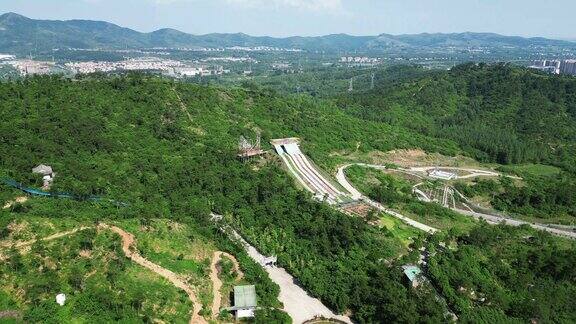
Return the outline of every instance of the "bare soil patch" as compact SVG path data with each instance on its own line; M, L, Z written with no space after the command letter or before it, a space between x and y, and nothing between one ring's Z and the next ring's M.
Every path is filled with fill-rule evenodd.
M386 162L395 164L406 168L419 166L440 165L448 167L479 166L478 162L471 158L463 156L456 156L452 157L443 155L438 153L426 153L425 151L417 149L406 150L400 149L402 150L395 150L383 153L381 152L375 152L368 154L375 164L380 164L377 162Z
M30 198L27 196L21 196L16 198L12 201L8 201L4 206L3 209L8 209L12 207L15 203L25 203Z

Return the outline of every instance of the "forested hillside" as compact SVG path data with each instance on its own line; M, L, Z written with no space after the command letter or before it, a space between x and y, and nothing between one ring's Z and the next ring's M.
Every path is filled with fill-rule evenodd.
M529 70L503 65L465 64L444 72L438 71L426 72L417 68L404 67L390 71L383 71L379 77L382 81L381 86L373 91L356 95L342 97L339 102L349 113L367 120L385 121L390 124L404 126L433 137L452 139L457 142L472 156L481 161L505 164L514 163L541 162L560 166L568 170L576 171L576 78L544 75ZM391 80L389 74L401 78L402 83Z
M337 103L350 115L370 121L380 121L392 126L401 126L430 137L455 141L470 156L482 162L508 164L542 163L559 167L564 170L559 174L535 175L523 171L513 172L526 179L526 185L518 187L508 184L492 193L491 204L499 210L538 218L559 219L565 216L570 224L576 216L576 135L576 78L568 76L552 76L508 65L465 64L455 67L449 71L426 71L420 68L403 66L390 68L379 73L379 87L365 93L338 96Z
M94 195L123 202L120 206L103 202L81 202L35 198L13 210L1 210L0 219L5 220L31 215L55 218L74 218L80 216L91 221L136 218L144 225L150 218L167 218L187 224L196 230L189 235L204 235L218 242L226 240L208 219L211 211L220 213L252 243L265 253L278 255L280 264L293 274L301 285L336 311L351 313L353 318L362 323L388 323L445 322L448 314L433 290L413 290L403 284L400 265L417 260L419 248L425 237L413 237L413 252L408 254L402 241L387 229L369 225L361 219L347 216L313 200L308 193L298 189L273 153L255 163L243 163L236 159L236 147L239 135L252 136L257 129L262 131L263 143L272 138L295 136L303 138L303 149L319 164L330 168L340 161L330 153L385 151L397 148L420 148L449 155L461 153L454 139L440 139L418 133L408 127L352 116L330 102L305 96L286 97L258 89L204 87L137 74L125 76L105 77L92 76L71 80L54 77L36 77L0 85L0 177L13 178L27 185L39 187L42 180L29 171L40 163L50 164L57 173L52 191L69 192L82 197ZM543 310L511 309L505 303L483 304L486 313L510 320L546 319L551 318ZM574 319L569 302L575 298L572 284L549 267L542 267L542 271L551 273L547 280L557 285L567 285L557 318ZM432 279L442 280L442 292L449 294L462 282L452 273L458 270L448 265ZM496 280L489 264L479 263L474 266L484 276L474 277L474 285L486 285ZM454 310L468 320L478 304L461 302L463 296L450 297L448 305L464 305ZM517 259L495 248L492 257L519 263L524 267L533 260L534 252ZM275 292L273 287L258 284L258 295L269 303ZM507 299L513 301L532 297L537 291L526 290ZM468 234L451 232L465 249ZM503 292L491 290L492 284L484 291L490 301ZM549 249L553 254L575 248L555 245ZM512 242L520 249L529 244L516 236ZM529 284L545 285L541 279L533 277L522 282ZM3 198L13 195L14 191L2 185ZM508 291L513 280L498 281ZM542 233L544 240L557 240ZM531 230L522 228L521 233L532 234ZM491 232L483 230L482 235L489 237ZM444 261L439 254L436 261L440 264ZM0 293L0 303L6 299ZM42 318L36 313L32 319Z
M167 172L166 168L180 168L185 157L193 160L185 162L192 177L204 173L192 171L208 168L205 161L211 159L224 165L212 167L221 172L244 167L235 161L235 151L239 135L253 136L256 129L262 130L264 146L270 138L293 136L301 137L321 164L331 151L356 149L357 142L362 142L360 149L366 151L377 149L381 150L425 144L425 149L450 153L457 152L456 146L449 141L426 139L399 128L375 122L366 124L363 120L348 116L327 103L304 97L288 99L257 90L223 89L173 83L169 81L135 75L127 78L68 80L55 78L34 78L18 83L4 83L0 89L2 121L0 127L2 143L2 169L14 178L28 180L30 168L42 161L51 162L60 175L55 188L88 195L102 195L127 196L126 199L137 202L150 191L155 192L167 179L159 183L153 173L166 172L166 176L178 178L174 172ZM206 181L189 178L192 184ZM136 186L125 192L126 184ZM137 164L119 163L127 159ZM166 188L175 188L166 182ZM195 190L192 185L185 190Z
M52 190L84 196L96 195L126 203L124 208L105 203L93 203L95 218L168 218L192 224L196 227L210 229L209 212L213 211L232 216L231 220L246 237L266 253L278 254L280 262L300 280L304 286L330 306L339 311L351 310L365 321L393 320L421 317L440 319L444 317L441 308L432 298L416 295L401 284L399 268L382 268L380 260L391 259L403 248L401 242L389 233L371 227L359 219L353 219L312 201L309 196L296 188L291 179L280 167L273 154L255 168L236 159L236 147L239 135L254 136L254 129L262 129L263 143L272 137L301 136L317 162L323 162L333 150L355 150L358 142L362 142L361 150L384 150L430 143L426 149L456 153L455 145L448 141L433 141L399 128L348 116L329 103L308 98L286 98L258 90L224 89L183 84L141 75L125 77L100 78L92 77L75 80L41 77L0 85L0 147L2 175L36 187L41 186L41 179L31 174L31 168L41 163L50 164L57 174ZM77 203L62 200L45 204L26 204L25 212L57 217L74 215Z

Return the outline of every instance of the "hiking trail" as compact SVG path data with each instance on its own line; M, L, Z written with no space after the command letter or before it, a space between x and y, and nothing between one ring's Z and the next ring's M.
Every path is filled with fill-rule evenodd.
M238 277L236 278L236 282L240 281L244 276L243 272L241 270L238 262L235 257L225 252L219 251L214 252L210 268L210 278L213 284L213 292L212 315L212 319L216 319L218 316L220 310L222 297L220 291L222 286L222 282L219 277L218 273L217 264L221 260L222 256L226 256L233 262L234 270L238 273Z
M100 228L108 229L120 236L122 240L122 249L126 256L134 262L150 270L168 280L175 286L186 292L193 305L193 309L191 318L189 322L191 324L208 323L203 317L199 315L202 305L199 301L192 286L187 283L182 277L169 270L162 267L146 259L139 254L134 246L135 240L133 235L116 226L110 226L106 224L100 224Z

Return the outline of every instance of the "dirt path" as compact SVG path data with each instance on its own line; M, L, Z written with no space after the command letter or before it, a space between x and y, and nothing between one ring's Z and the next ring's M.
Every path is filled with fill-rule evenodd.
M17 243L13 245L13 244L8 242L4 242L0 243L0 247L10 247L14 246L16 248L21 248L29 246L37 242L38 240L43 241L49 241L53 240L74 234L80 231L82 231L92 228L90 227L80 227L69 231L57 233L47 237L40 239L36 239L28 241L22 242Z
M178 92L175 88L172 88L172 90L175 94L177 98L181 109L187 116L190 122L193 123L193 119L192 116L188 110L188 109L181 98L180 94Z
M12 310L7 310L5 311L0 311L0 319L5 319L12 318L17 320L21 320L22 318L22 313L18 311Z
M111 226L104 224L100 224L100 228L108 229L119 235L122 240L122 249L126 256L136 263L148 269L170 281L173 285L185 291L189 297L193 305L193 311L189 324L208 323L203 317L199 315L199 311L201 310L202 306L195 294L193 287L191 286L183 279L178 275L173 272L158 265L142 257L137 251L134 245L135 239L133 235L115 226Z
M241 270L238 262L235 257L225 252L220 251L216 251L213 255L211 266L210 278L213 284L213 292L212 315L212 319L216 319L218 316L220 310L222 297L220 291L222 286L222 282L218 275L217 264L221 257L225 256L232 260L234 266L234 270L238 273L237 281L239 281L245 276Z
M12 201L8 201L3 207L3 209L7 209L11 207L16 203L23 203L27 201L28 200L28 196L21 196L16 198Z

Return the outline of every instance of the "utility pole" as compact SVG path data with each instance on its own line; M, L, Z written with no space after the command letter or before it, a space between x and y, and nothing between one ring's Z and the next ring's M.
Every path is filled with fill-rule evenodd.
M371 77L371 86L370 88L371 90L374 89L375 74L376 73L372 72Z
M352 77L350 80L349 84L349 88L348 91L351 92L354 90L353 87L353 82L354 78Z

